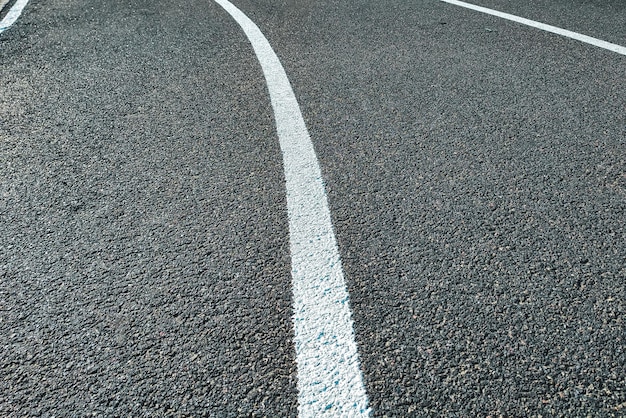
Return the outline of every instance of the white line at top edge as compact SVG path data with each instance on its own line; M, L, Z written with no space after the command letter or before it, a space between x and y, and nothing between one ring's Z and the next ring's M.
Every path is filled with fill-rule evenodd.
M260 30L247 16L227 0L215 0L237 21L250 41L261 65L269 91L282 153L286 186L294 309L294 327L298 385L298 411L300 417L364 417L370 414L355 342L348 296L320 169L318 161L298 104L286 74L277 56Z
M527 19L506 13L475 5L456 0L439 0L447 3L470 9L519 23L553 33L589 44L626 56L626 47L574 32L546 24Z
M16 2L5 16L0 23L0 33L4 32L7 29L16 21L21 14L24 8L29 0L17 0Z

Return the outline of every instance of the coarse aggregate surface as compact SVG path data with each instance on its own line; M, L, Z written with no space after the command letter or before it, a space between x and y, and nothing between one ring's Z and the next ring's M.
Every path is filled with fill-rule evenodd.
M4 34L0 42L0 154L2 159L0 182L0 416L295 416L296 399L287 226L281 157L275 135L271 110L260 68L234 23L212 2L195 2L184 7L166 2L34 1L17 25Z
M626 57L599 48L437 1L235 0L235 4L257 24L279 56L294 89L320 161L347 283L365 384L374 416L403 417L517 416L618 417L626 415L626 105ZM223 11L211 2L171 3L142 1L31 0L26 14L0 38L0 371L0 415L296 416L296 399L287 224L281 157L263 76L245 36ZM477 0L479 4L623 45L626 14L620 1L531 1Z
M437 2L301 2L284 13L272 13L272 2L245 3L279 52L298 96L323 168L350 293L357 337L370 402L376 416L622 416L626 410L626 364L624 314L626 295L626 238L623 222L626 206L626 83L622 82L626 64L622 56L541 31ZM625 15L612 16L606 7L604 19L620 21ZM608 39L622 27L607 27ZM555 4L549 13L559 15ZM585 2L571 2L574 9Z

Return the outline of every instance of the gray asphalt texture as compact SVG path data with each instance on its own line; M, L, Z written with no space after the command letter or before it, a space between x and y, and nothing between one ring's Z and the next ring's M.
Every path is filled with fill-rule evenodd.
M321 163L346 276L365 383L374 416L425 417L507 416L626 417L626 56L437 1L238 1L234 3L258 24L281 59L295 91ZM245 36L228 15L211 1L176 4L157 1L32 0L17 25L0 36L0 416L296 416L296 397L287 224L281 157L263 76ZM481 1L476 3L625 45L625 9L620 1Z
M286 208L280 150L275 135L270 105L260 67L234 22L213 2L198 2L188 7L148 1L32 3L18 26L6 32L0 46L2 66L1 101L2 208L1 229L0 416L248 416L290 416L296 412L296 380L291 325L291 300Z

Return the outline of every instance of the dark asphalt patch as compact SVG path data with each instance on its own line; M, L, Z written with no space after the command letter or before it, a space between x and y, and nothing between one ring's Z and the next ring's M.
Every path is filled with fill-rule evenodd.
M212 3L178 5L137 1L129 2L41 3L13 28L0 49L1 176L0 244L0 416L293 416L297 413L286 208L281 159L263 77L249 45L230 18Z

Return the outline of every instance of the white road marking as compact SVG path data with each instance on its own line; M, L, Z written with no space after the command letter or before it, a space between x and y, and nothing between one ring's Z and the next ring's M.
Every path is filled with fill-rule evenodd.
M626 47L615 44L574 32L524 18L475 5L456 0L440 0L442 1L451 4L470 9L516 22L573 39L615 52L619 54L626 55Z
M261 65L269 91L283 157L288 209L294 307L294 324L299 398L299 417L331 416L336 417L354 417L369 416L370 412L362 377L354 335L348 296L320 169L313 147L298 104L282 65L269 43L256 25L236 7L226 0L215 0L237 21L249 39Z
M7 29L16 21L21 14L24 8L29 0L17 0L15 4L11 8L5 16L0 23L0 33L4 32Z

